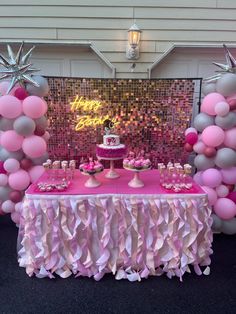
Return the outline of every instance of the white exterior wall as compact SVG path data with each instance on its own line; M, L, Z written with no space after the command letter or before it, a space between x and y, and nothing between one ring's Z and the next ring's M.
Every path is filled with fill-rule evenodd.
M5 41L29 40L36 43L42 41L61 42L65 41L77 43L81 41L88 41L93 43L110 63L114 64L117 78L148 78L148 68L174 44L191 45L220 45L224 42L230 46L236 45L236 0L199 0L195 1L187 0L71 0L0 0L0 40ZM136 62L135 71L131 72L132 61L126 59L125 53L127 42L127 31L135 20L142 31L140 51L140 58Z

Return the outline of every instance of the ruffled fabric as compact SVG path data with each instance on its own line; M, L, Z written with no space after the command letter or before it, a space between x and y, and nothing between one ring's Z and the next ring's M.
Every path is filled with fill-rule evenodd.
M126 278L130 281L138 281L151 275L158 276L164 273L170 278L176 275L182 281L183 273L190 272L192 268L198 274L210 274L210 269L205 267L210 265L212 237L211 225L212 223L211 212L205 195L180 197L176 195L161 196L153 195L94 195L89 197L83 196L53 196L49 197L41 196L34 197L26 196L23 206L18 241L18 258L20 266L25 267L29 276L35 275L39 278L47 277L54 278L55 273L64 279L73 274L77 276L87 276L99 280L107 273L113 273L118 280Z

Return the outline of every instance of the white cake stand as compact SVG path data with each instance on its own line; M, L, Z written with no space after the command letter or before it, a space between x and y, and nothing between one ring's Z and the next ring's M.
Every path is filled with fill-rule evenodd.
M88 180L86 181L84 185L85 185L85 187L91 188L95 188L101 185L101 182L98 181L95 176L96 174L102 172L104 170L102 170L99 172L97 172L93 174L90 174L86 172L80 172L84 175L89 176Z
M119 177L120 177L120 175L115 169L114 162L115 160L119 160L123 159L123 157L119 157L113 158L103 157L97 156L98 160L109 160L110 162L110 168L108 172L106 173L105 177L111 179L115 179Z
M133 169L124 167L124 169L129 170L127 171L132 171L134 172L134 176L132 180L130 181L129 181L128 185L133 188L140 188L144 186L144 184L142 180L141 181L139 173L145 171L150 170L151 168L151 167L144 169L137 170L139 169Z

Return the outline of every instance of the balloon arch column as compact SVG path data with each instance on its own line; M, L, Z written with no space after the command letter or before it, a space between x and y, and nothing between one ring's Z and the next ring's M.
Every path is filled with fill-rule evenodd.
M218 74L206 79L203 87L204 97L201 105L200 112L194 119L194 126L186 130L185 135L186 144L184 148L188 151L194 151L197 155L193 161L198 171L194 176L195 181L202 186L208 195L209 202L213 209L213 229L217 232L222 232L228 234L236 234L236 193L235 189L236 179L236 61L229 51L226 46L224 46L227 64L223 64L213 63L221 69Z
M31 68L31 64L27 63L31 54L32 49L24 55L22 55L23 49L23 44L22 44L15 58L10 46L8 46L9 59L1 56L1 64L8 70L1 70L3 77L11 80L5 80L0 83L0 183L0 214L11 213L12 220L17 224L19 224L21 203L25 189L43 173L44 169L42 163L48 158L47 151L47 141L49 138L49 134L46 130L48 125L45 115L47 111L47 104L43 98L48 94L49 89L48 84L46 79L40 76L32 76L29 74L37 70ZM29 73L25 69L27 68Z

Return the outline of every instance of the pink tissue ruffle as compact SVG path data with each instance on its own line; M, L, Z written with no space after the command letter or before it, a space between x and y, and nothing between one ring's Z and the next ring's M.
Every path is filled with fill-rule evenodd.
M190 272L189 266L192 265L196 273L200 275L202 271L199 266L206 266L210 264L210 260L212 237L211 226L212 222L206 196L201 195L178 198L177 195L161 197L154 195L109 195L75 196L41 196L34 197L26 196L23 206L19 234L18 258L20 266L25 267L29 276L35 275L40 278L47 277L53 278L55 273L64 278L71 275L92 277L96 280L100 280L106 273L113 273L116 279L126 278L130 281L138 281L151 275L159 275L166 273L168 277L177 276L181 280L185 272Z

